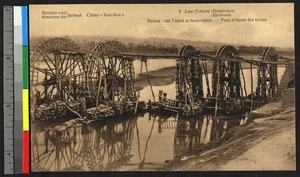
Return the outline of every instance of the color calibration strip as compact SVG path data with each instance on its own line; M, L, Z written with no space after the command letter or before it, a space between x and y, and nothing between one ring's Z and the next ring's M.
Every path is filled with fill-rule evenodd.
M22 77L23 75L23 88L22 93L23 109L23 164L23 173L28 174L29 172L29 165L30 161L29 156L29 103L28 76L28 21L27 16L28 18L28 13L27 6L22 6L22 44L23 72Z
M15 174L29 173L29 129L28 100L29 102L28 95L28 39L27 10L27 6L14 6L13 10L14 14L13 20L14 22L14 170Z

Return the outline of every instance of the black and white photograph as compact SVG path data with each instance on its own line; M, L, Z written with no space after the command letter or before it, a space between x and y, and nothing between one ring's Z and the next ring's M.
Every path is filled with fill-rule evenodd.
M222 171L296 171L295 88L294 3L195 3L193 4L91 4L29 5L29 40L30 138L31 172L92 171Z

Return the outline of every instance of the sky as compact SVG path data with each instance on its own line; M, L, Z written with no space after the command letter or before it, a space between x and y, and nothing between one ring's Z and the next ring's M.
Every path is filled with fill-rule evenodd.
M30 36L33 37L41 36L46 37L52 36L59 37L68 35L85 36L117 36L143 38L155 37L164 38L169 38L198 41L204 41L245 45L257 45L283 47L294 47L294 5L291 3L262 3L256 4L252 3L244 4L239 3L237 4L133 4L129 5L124 4L80 5L30 5L29 10L29 22ZM262 18L268 20L265 22L223 22L214 20L221 20L221 17L211 17L211 13L184 13L185 9L189 10L200 9L213 11L214 9L219 10L232 10L231 16L226 19L239 18ZM154 19L158 20L171 19L192 19L202 19L209 18L214 21L210 23L147 23L147 19ZM76 18L56 19L42 19L42 11L51 12L63 12L79 14L81 13L83 17ZM88 13L102 14L105 13L115 13L124 14L124 16L118 17L86 17Z

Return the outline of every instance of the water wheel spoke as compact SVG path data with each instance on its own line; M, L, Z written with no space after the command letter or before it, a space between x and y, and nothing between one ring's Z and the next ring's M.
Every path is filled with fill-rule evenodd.
M49 92L50 96L48 97L52 98L54 90L57 86L58 85L52 85L52 87L50 91Z
M73 67L73 68L69 70L71 71L67 74L65 75L69 76L72 72L75 73L75 70L77 66L78 66L80 62L77 62Z
M71 70L71 68L74 61L72 63L70 62L69 61L69 66L66 66L64 71L63 74L64 75L69 75L73 70L74 66ZM69 69L69 73L67 74L67 72Z
M111 101L115 101L115 99L121 100L120 99L121 96L119 87L125 87L126 85L124 84L125 80L125 76L127 71L127 65L123 65L124 62L127 62L127 58L125 60L123 57L111 55L111 53L117 53L115 52L125 51L126 49L124 45L116 41L108 41L101 44L94 48L91 59L101 62L100 67L97 66L91 67L94 69L89 71L91 76L96 76L92 73L101 73L104 80L101 85L104 87L100 87L100 92L108 94L108 99ZM93 78L88 78L92 81L88 82L92 85L91 88L96 88L92 90L96 90L98 87L98 79L91 77ZM134 70L130 70L132 71L128 71L128 75L132 75L129 77L134 77ZM134 96L130 96L128 93L128 98L134 99ZM127 92L134 95L134 92ZM99 64L92 64L94 65L99 65ZM131 85L133 85L133 81L132 83Z
M69 87L63 87L62 90L64 93L65 94L69 95L65 98L68 99L71 101L75 100L74 99L73 94L72 96L70 89L69 91Z
M119 62L118 69L117 68L116 73L119 73L119 71L123 71L123 66L122 68L121 62Z
M54 68L55 66L55 64L52 60L48 55L47 53L42 50L40 51L42 51L42 55L43 57L46 62L46 59L47 58L50 62L53 66ZM46 58L45 59L44 57L46 57ZM49 66L49 68L50 68L50 67Z
M61 75L65 75L66 69L70 59L70 55L67 56L69 57L65 57L68 55L66 54L65 53L64 58L61 64L60 71ZM64 66L65 60L67 61L66 66Z
M65 67L63 68L65 68L62 73L64 74L62 75L65 75L68 68L69 68L68 64L69 66L70 60L70 55L68 55L68 59ZM70 66L71 66L71 65L70 64Z
M105 56L101 55L102 62L103 64L103 68L107 68L106 62L104 57Z
M61 38L53 38L48 40L44 41L36 47L33 51L30 56L30 61L33 62L31 66L36 74L36 78L32 79L31 89L36 88L37 92L38 91L42 93L38 95L39 99L37 105L45 103L49 101L61 100L65 100L64 95L60 95L61 93L67 95L67 94L71 95L68 90L72 89L64 87L72 87L76 88L76 92L79 91L84 81L84 74L85 74L82 70L83 63L81 62L86 58L80 51L80 47L76 43L69 39ZM56 93L61 96L57 97L54 97ZM36 58L36 56L40 56L40 59ZM43 65L45 68L38 67Z
M41 96L45 96L43 95L47 94L46 88L37 98L37 100L39 100L43 97ZM47 86L48 89L50 86ZM38 102L39 102L40 101L38 101Z
M53 75L57 75L52 71L55 70L55 65L53 65L54 67L53 69L47 61L45 57L43 55L43 58L50 71L51 71Z
M56 76L52 73L54 72L49 72L49 70L47 69L37 67L34 66L30 68L34 68L33 69L40 72L46 75L52 76Z
M64 63L66 59L67 54L66 53L62 54L65 56L62 58L61 57L61 53L60 55L61 65L60 70L62 70Z
M118 57L114 57L114 60L112 60L113 68L116 68L117 62L118 61Z
M57 83L56 79L52 79L44 81L43 81L32 84L34 86L41 86L42 85L43 86L48 85L52 85L57 84Z

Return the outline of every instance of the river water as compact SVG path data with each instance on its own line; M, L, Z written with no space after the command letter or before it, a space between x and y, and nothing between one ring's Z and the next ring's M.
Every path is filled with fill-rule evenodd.
M171 160L178 155L186 152L198 145L205 144L212 140L218 139L225 135L227 130L231 127L243 124L244 120L240 118L221 119L218 123L209 116L201 116L187 119L183 118L179 118L174 115L152 115L148 113L143 114L118 117L104 122L96 122L86 125L79 125L58 136L54 135L45 136L44 132L66 121L66 120L31 123L31 151L32 171L116 171L156 170L162 167L167 161ZM153 86L156 97L159 90L163 90L168 93L168 98L175 98L175 83L163 86ZM140 100L147 101L153 98L149 86L140 91L141 95ZM244 69L244 73L247 85L246 90L250 95L250 69ZM285 69L281 67L278 70L278 77L280 81ZM254 89L257 83L256 76L256 69L253 69L254 83Z
M66 133L59 137L51 135L45 139L43 132L63 122L49 123L51 122L36 123L31 125L31 137L32 171L80 171L127 170L156 170L163 166L165 162L172 159L179 154L187 152L197 145L207 143L211 140L224 136L228 128L244 123L243 120L236 118L228 120L222 120L218 123L213 121L212 117L208 116L186 119L173 116L152 115L146 113L142 115L127 117L121 117L105 122L100 123L98 122L86 125L82 125L71 129ZM217 129L213 130L214 125Z
M243 95L247 95L251 94L251 69L243 69L244 78L244 80L242 74L240 77L242 87L245 88L243 92ZM153 86L154 95L158 95L159 94L159 90L162 90L167 93L167 97L171 99L175 99L176 95L175 85L175 81L174 83L168 85L162 86ZM149 100L153 101L153 99L150 86L146 86L143 90L140 91L140 100L143 101L147 101ZM202 81L203 79L203 87L204 94L205 96L208 92L207 91L207 87L209 87L211 92L212 91L212 87L211 82L212 84L211 78L212 78L211 74L208 74L208 81L209 85L207 86L206 82L206 78L203 74ZM252 69L253 82L253 86L254 92L257 85L257 69L255 68ZM278 77L278 83L280 83L280 82L285 70L285 67L278 67L277 71Z

